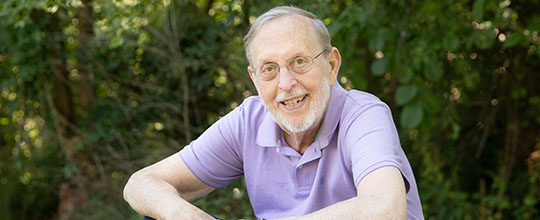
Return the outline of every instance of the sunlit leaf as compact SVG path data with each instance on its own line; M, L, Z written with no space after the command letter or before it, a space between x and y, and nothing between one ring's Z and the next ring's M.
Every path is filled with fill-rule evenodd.
M109 45L110 48L115 48L119 47L123 45L124 41L123 37L120 35L115 35L117 36L113 37Z

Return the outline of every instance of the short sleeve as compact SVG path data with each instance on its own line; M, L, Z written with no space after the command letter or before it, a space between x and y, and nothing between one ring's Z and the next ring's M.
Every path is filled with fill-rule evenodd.
M243 175L243 168L240 139L243 135L242 125L243 105L241 105L220 119L210 127L199 137L183 149L179 153L182 158L193 174L206 184L215 188L221 188L226 187L229 183Z
M407 190L409 190L409 181L404 171L408 164L406 157L400 145L398 136L391 114L390 110L386 104L379 102L362 106L356 111L350 114L346 120L348 125L347 129L345 142L347 149L347 155L350 160L355 186L357 187L363 178L375 170L383 167L390 166L398 168L403 175Z

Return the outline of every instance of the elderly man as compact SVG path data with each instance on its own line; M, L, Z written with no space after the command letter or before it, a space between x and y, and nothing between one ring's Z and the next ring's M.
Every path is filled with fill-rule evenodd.
M237 178L244 176L249 196L257 218L273 219L423 219L422 211L414 176L408 161L401 147L389 107L374 96L357 90L346 91L336 81L341 62L340 54L337 48L331 46L328 31L324 24L311 13L294 7L276 7L262 15L255 21L244 39L244 46L249 63L248 72L260 96L248 98L238 107L214 124L197 139L178 153L133 174L125 187L124 198L138 213L160 219L214 219L210 215L188 203L216 189L224 187Z

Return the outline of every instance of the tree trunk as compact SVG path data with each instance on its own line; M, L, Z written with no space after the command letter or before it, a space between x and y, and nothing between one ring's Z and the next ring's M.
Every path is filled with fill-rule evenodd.
M55 91L55 100L54 107L57 111L52 110L53 120L55 120L58 141L63 152L66 164L75 164L75 150L74 150L70 140L74 133L69 129L69 125L73 125L75 121L74 112L73 94L70 87L69 74L67 67L65 58L61 56L65 50L64 45L63 37L59 37L60 41L53 51L53 56L59 61L54 67L54 71L55 75L54 79ZM86 194L84 191L78 192L81 187L77 186L76 182L72 183L70 179L60 184L58 212L58 219L72 219L79 205L77 204L80 202L86 201ZM55 14L51 15L54 22L53 33L62 33L62 28L60 19ZM69 191L71 193L65 193Z
M60 61L55 67L55 81L58 115L59 118L63 118L58 125L58 130L66 164L76 167L72 177L65 182L60 184L58 211L58 219L73 219L75 214L88 199L88 178L81 163L83 156L75 147L82 140L76 133L69 129L69 126L75 126L76 118L74 112L74 104L73 99L72 84L69 78L69 71L66 65L66 59L60 56L64 51L64 42L59 42L60 46L55 53ZM95 89L89 81L92 77L91 67L89 64L92 59L91 52L89 45L94 35L93 28L94 21L92 8L90 4L91 0L82 0L82 3L77 12L79 35L78 37L79 45L77 60L77 69L79 72L78 84L74 85L79 90L80 106L84 108L90 106L95 100ZM60 19L56 15L52 15L55 22L54 33L63 33Z
M79 72L80 76L80 80L79 85L81 105L83 107L87 107L95 101L95 87L88 81L93 77L92 68L90 65L90 61L92 61L92 57L90 46L91 41L94 36L93 25L94 23L93 10L90 4L92 0L83 0L80 8L79 6L77 13L79 34L78 39L79 43L78 58L78 64L77 68Z

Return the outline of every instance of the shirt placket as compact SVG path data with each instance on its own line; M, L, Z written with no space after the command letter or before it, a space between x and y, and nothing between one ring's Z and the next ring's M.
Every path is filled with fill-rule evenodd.
M310 191L316 174L319 160L321 156L321 152L317 142L315 142L302 156L299 161L296 167L295 172L295 177L298 191Z

